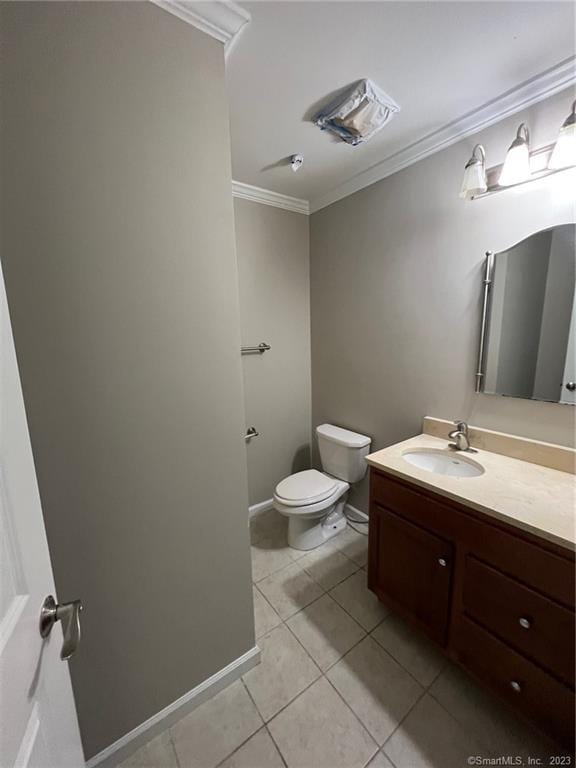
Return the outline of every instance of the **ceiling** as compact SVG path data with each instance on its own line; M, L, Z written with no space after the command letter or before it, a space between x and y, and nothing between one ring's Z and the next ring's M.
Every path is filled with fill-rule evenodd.
M234 180L312 201L321 201L351 178L574 55L575 9L571 2L536 1L524 2L250 2L242 3L252 17L228 56L227 64ZM370 141L355 148L322 132L309 121L314 109L331 93L363 77L374 79L401 107L401 112ZM304 154L304 166L295 174L284 160L293 153Z

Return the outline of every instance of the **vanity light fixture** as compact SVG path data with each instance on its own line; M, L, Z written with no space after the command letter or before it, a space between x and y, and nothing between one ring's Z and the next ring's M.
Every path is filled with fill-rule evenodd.
M466 164L460 193L460 197L464 199L471 199L473 196L481 194L487 191L486 167L486 155L484 147L480 144L476 144L474 148L471 157Z
M526 123L521 123L517 130L517 134L507 153L498 182L500 186L509 186L521 183L528 180L531 174L530 163L529 136L529 131Z
M576 170L576 101L573 101L570 113L562 125L555 144L549 144L530 151L530 137L527 125L523 123L518 127L516 137L508 150L503 164L487 168L485 151L482 145L475 145L471 159L466 164L463 182L459 196L466 200L478 199L504 190L511 187L535 181L571 169Z
M548 168L552 170L556 170L565 168L576 165L576 100L572 105L572 109L570 114L564 122L560 129L558 137L548 164Z

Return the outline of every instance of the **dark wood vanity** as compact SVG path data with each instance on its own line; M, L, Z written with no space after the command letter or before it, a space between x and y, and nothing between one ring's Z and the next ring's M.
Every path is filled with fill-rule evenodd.
M574 744L574 651L575 629L574 598L574 552L372 467L370 481L370 516L368 586L380 600L437 643L449 657L570 750Z

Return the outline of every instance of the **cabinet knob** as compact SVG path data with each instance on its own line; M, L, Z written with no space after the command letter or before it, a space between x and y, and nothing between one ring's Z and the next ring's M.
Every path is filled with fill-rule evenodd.
M525 629L530 629L531 627L531 622L528 618L520 617L519 622L520 626Z
M443 567L447 567L447 563L446 559L443 558L439 558L438 561L439 565Z
M514 680L510 682L511 689L512 688L516 693L520 693L522 689L521 684Z

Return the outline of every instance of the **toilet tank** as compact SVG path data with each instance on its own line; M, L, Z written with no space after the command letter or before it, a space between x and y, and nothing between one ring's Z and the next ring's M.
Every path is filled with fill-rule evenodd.
M353 484L363 478L366 472L367 466L365 458L368 454L371 441L369 437L329 424L323 424L316 428L319 449L323 470L330 475Z

